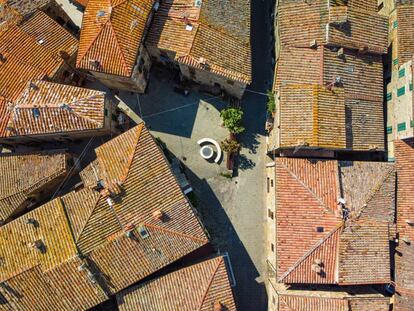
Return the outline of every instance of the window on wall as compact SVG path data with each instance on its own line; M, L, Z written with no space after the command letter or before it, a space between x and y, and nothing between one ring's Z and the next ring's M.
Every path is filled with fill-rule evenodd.
M272 219L274 219L274 212L269 209L268 210L268 217Z
M406 123L404 122L400 123L397 125L397 128L398 132L403 131L407 130L406 129Z
M397 90L397 97L399 97L405 94L405 88L404 86L398 89Z

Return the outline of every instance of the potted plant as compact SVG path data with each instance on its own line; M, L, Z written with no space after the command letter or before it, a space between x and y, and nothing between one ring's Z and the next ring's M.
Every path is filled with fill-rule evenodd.
M236 140L229 138L227 138L221 142L221 147L224 152L226 152L227 157L227 161L226 162L227 169L231 170L233 169L234 157L236 153L240 150L241 146Z
M233 169L234 157L240 149L240 145L237 141L236 135L241 133L245 131L245 129L242 125L243 113L242 109L230 107L221 111L220 115L223 121L223 125L228 129L230 133L230 137L222 142L222 148L227 154L227 160L226 164L228 169L231 170Z

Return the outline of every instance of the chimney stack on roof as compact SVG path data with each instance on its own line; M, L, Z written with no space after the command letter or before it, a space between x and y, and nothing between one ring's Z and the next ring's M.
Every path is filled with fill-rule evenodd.
M154 219L162 221L164 217L164 213L160 210L157 210L153 212L153 217Z
M224 309L223 304L219 301L215 301L213 306L213 310L216 311L223 311Z

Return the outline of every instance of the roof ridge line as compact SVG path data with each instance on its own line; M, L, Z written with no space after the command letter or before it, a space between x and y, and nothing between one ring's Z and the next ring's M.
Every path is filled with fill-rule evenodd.
M80 56L78 55L79 62L82 61L91 48L94 43L95 43L97 39L101 34L106 25L109 21L109 18L102 26L101 28L97 34L93 39L85 50L85 52ZM78 65L78 62L76 62L76 65Z
M278 282L280 282L296 269L299 265L313 253L329 238L340 229L344 227L344 223L342 220L341 223L334 228L331 232L321 239L307 252L300 258L299 258L297 262L283 274L282 275L278 280Z
M329 208L329 206L327 206L323 200L318 197L315 192L302 181L289 169L289 167L282 162L279 163L288 171L290 175L296 179L304 188L310 192L313 197L326 209L334 216L337 217L334 212L334 211Z
M92 216L98 205L97 203L98 203L102 196L101 197L100 193L96 200L94 208L91 210L90 214L87 218L85 222L83 227L82 228L79 232L76 238L75 243L77 247L77 243L86 227L89 222L89 221ZM72 228L71 224L70 227ZM69 223L70 225L70 220Z
M196 242L210 242L206 239L203 239L188 235L188 234L165 228L155 225L147 223L144 223L145 226L168 233L180 236L186 238L190 239Z
M115 30L109 18L108 22L110 26L111 30L113 33L117 47L120 52L123 65L126 72L129 72L126 61L125 56L118 40L118 38ZM138 48L141 46L142 40L141 41ZM133 71L133 69L130 74L131 76Z
M0 277L0 282L6 282L13 278L22 274L26 272L34 269L38 267L40 268L42 265L41 263L37 262L37 263L29 267L27 266L22 268L16 272L14 270L14 273L9 273L9 274L6 278L2 279Z
M391 174L395 172L394 168L392 167L384 176L381 180L380 182L375 185L375 191L374 189L373 193L369 194L367 199L365 200L365 204L369 204L377 193L379 192L381 188L384 184L386 180L390 177ZM358 219L362 214L365 210L365 208L361 208L360 212L358 214L355 218Z
M110 0L110 4L112 8L112 9L117 7L127 2L129 1L127 0L125 0L121 2L114 6L113 5L113 0Z
M136 153L139 141L140 141L144 128L144 123L141 123L136 126L137 136L135 143L135 147L130 158L128 159L128 163L127 168L126 168L124 173L121 177L121 182L126 182L130 169L133 163L135 153ZM108 178L106 175L105 177L108 179Z
M224 259L221 257L218 261L218 263L214 270L214 271L210 279L207 287L205 292L204 293L199 306L198 309L198 311L201 311L203 304L208 293L210 289L215 277L220 266Z

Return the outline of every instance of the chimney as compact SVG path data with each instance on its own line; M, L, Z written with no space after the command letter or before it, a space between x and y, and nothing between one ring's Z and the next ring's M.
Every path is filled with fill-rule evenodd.
M164 214L161 210L157 210L155 211L154 211L152 215L154 216L152 217L156 220L158 220L162 221L163 219Z
M414 219L407 219L406 222L408 225L413 226L414 226Z
M216 311L223 311L224 309L224 308L223 304L219 301L215 301L213 306L213 310Z
M337 52L337 57L341 59L344 59L345 58L344 49L341 47Z
M6 61L7 60L3 53L0 53L0 64L4 64Z
M323 271L322 270L321 266L320 266L316 264L312 264L311 269L318 274L319 274Z
M41 239L35 241L31 243L30 242L28 246L31 248L33 248L42 253L45 253L46 250L45 245Z

